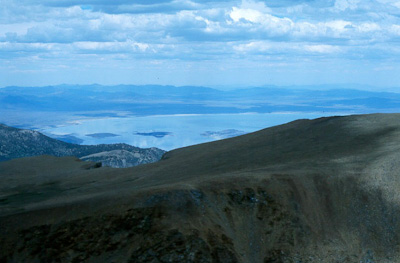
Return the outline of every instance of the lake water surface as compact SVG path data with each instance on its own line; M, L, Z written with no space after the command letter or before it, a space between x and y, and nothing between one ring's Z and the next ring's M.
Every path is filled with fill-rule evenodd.
M169 150L187 146L235 136L273 126L286 123L298 119L312 119L325 116L329 116L325 113L269 113L263 114L257 113L235 114L173 115L163 115L139 117L109 118L79 121L56 127L44 129L40 131L50 135L72 135L83 140L83 144L120 143L125 143L142 148L157 147L165 150Z

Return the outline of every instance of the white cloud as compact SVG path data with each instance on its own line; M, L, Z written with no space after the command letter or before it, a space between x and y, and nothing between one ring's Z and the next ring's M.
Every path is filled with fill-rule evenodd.
M396 35L400 36L400 25L392 25L390 29L391 32L395 35Z
M336 0L335 3L334 8L339 11L343 11L347 9L353 10L357 8L359 3L360 3L360 0Z
M281 18L272 15L268 13L264 13L258 10L252 9L248 9L233 7L229 15L233 22L239 27L249 28L252 32L258 31L261 33L266 33L270 36L278 36L283 35L289 33L293 29L294 25L293 21L288 18ZM252 24L258 24L255 26ZM243 30L248 30L247 28Z
M248 53L267 54L291 54L297 56L307 56L312 53L321 54L329 54L341 52L343 50L338 46L329 45L321 44L311 44L302 42L294 44L283 42L259 41L254 41L248 43L236 45L233 48L236 52L248 54Z
M349 30L353 25L351 22L342 20L335 20L331 21L323 23L324 27L327 29L331 29L335 34L339 34Z
M40 50L50 50L55 46L54 44L44 43L18 43L4 42L0 42L0 49L4 51L25 51L23 50L31 51L35 49Z
M363 23L357 26L357 28L360 32L365 33L374 31L378 31L382 29L381 28L378 24L371 22L365 22L367 23Z
M121 42L75 42L70 44L73 49L77 51L94 51L114 53L125 53L129 54L138 53L142 53L146 52L155 53L163 49L166 45L152 45L145 43L136 42L128 40L129 41Z
M100 0L88 0L86 8L80 8L79 1L27 0L1 0L3 5L0 9L0 56L11 64L16 59L23 61L35 56L43 60L54 62L58 59L83 60L87 58L106 57L117 64L125 60L161 61L166 68L173 61L189 61L203 65L204 61L216 61L240 58L246 64L263 56L283 63L299 57L306 57L310 61L338 58L353 60L357 58L388 59L397 60L400 51L397 45L400 34L400 0L388 0L286 1L280 2L251 0L233 1L161 0L149 1L141 0L132 4L127 0L110 1Z
M254 51L259 52L265 52L270 50L274 47L270 44L272 43L261 41L256 41L248 43L236 45L232 48L235 50L241 53L254 52Z
M400 8L400 1L396 0L377 0L378 3L385 5L390 5L395 7Z
M341 50L341 48L336 46L329 45L325 45L321 44L322 45L305 45L304 47L306 51L318 53L333 53L340 52Z
M230 14L231 19L235 22L240 22L241 19L247 20L247 21L255 23L260 23L263 19L263 15L260 11L252 9L243 9L235 7L234 8L233 6L232 11Z

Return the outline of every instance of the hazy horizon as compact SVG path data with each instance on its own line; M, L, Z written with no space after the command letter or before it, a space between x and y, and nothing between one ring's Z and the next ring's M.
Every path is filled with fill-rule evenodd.
M326 91L331 90L340 90L344 89L364 91L377 92L387 92L400 93L400 86L378 86L365 84L353 83L336 84L334 83L330 84L298 85L274 85L270 84L258 85L189 85L155 84L154 83L142 84L127 83L111 84L110 85L98 83L89 83L85 84L79 83L57 83L59 84L37 85L14 85L0 86L0 89L13 87L30 88L53 87L61 86L82 87L89 86L87 87L94 86L112 87L121 86L134 86L138 87L143 86L143 87L148 86L175 87L201 87L214 89L222 91L230 91L243 89L262 88L277 88L288 89L297 90L295 89L304 90Z

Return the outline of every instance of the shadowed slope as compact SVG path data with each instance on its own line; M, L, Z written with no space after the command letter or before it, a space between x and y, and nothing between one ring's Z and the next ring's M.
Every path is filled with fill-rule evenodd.
M399 134L400 125L399 121L400 115L393 114L385 115L376 114L356 116L323 118L312 120L300 120L234 138L179 149L168 152L163 156L162 161L156 164L137 169L151 172L155 171L161 176L173 174L173 178L179 175L193 178L197 175L209 176L213 174L218 174L231 172L248 171L279 166L296 166L300 163L302 169L306 167L312 168L316 165L323 165L327 162L352 156L356 158L371 158L380 153L380 147L384 147Z

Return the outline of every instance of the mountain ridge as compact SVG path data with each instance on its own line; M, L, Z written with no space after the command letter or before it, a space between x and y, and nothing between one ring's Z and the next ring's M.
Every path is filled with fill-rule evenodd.
M400 162L400 114L371 114L373 115L341 116L297 121L229 139L177 149L166 153L160 162L124 169L101 168L88 170L82 168L82 162L70 158L42 157L29 157L0 163L1 195L0 206L1 258L8 262L21 260L98 262L103 261L132 262L384 262L399 262L400 232Z
M143 149L125 144L110 144L88 145L81 145L64 142L51 138L36 131L19 129L0 124L0 161L4 161L10 159L40 155L69 156L75 156L87 160L93 160L88 156L98 153L103 153L102 158L95 158L97 162L101 162L107 166L122 168L129 167L141 164L158 161L161 157L164 151L156 148ZM122 150L117 157L115 150Z

